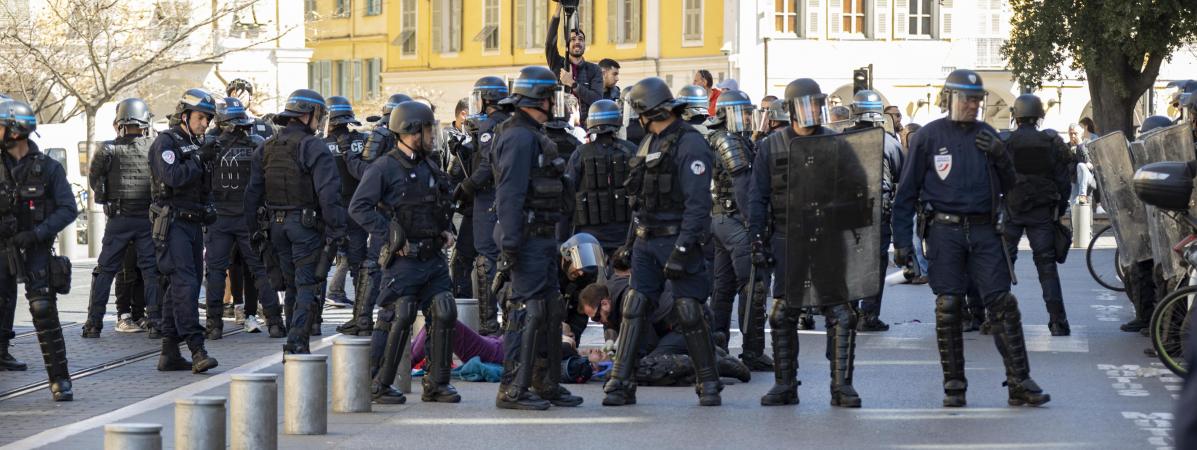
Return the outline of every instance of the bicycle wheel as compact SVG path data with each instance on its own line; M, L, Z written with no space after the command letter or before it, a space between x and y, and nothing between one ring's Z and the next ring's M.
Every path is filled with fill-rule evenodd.
M1187 286L1171 293L1167 296L1156 306L1150 322L1150 333L1152 345L1161 361L1170 370L1179 376L1185 376L1188 371L1185 350L1189 334L1189 312L1190 306L1197 292L1197 286Z
M1113 230L1110 225L1106 225L1093 235L1088 245L1085 256L1088 271L1098 284L1110 290L1121 292L1126 291L1117 261L1118 254L1116 249L1112 251L1094 248L1099 239L1103 237L1114 237Z

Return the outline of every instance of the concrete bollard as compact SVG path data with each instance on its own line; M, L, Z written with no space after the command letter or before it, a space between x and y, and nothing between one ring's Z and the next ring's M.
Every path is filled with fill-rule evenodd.
M277 411L278 405L277 374L252 373L231 375L229 409L229 415L231 424L230 448L234 450L277 450Z
M202 396L175 400L174 445L176 450L221 450L225 448L226 428L226 399L222 397L211 397Z
M162 426L158 424L142 423L115 423L105 425L104 450L162 450L161 432Z
M317 354L296 354L284 356L284 433L296 435L321 435L327 433L327 355Z
M1072 213L1071 220L1073 235L1073 248L1086 248L1091 240L1092 214L1092 205L1087 201L1078 200L1071 208Z
M457 320L466 325L473 330L477 331L480 327L480 322L478 300L471 298L456 298L457 312Z
M341 413L370 412L372 399L370 369L370 350L371 338L355 338L342 336L335 339L332 351L332 411Z
M411 394L412 379L411 372L413 363L411 359L411 341L403 344L405 350L399 364L397 377L398 379L396 388L405 394ZM423 312L418 312L412 327L411 339L414 341L415 337L424 326L425 320Z

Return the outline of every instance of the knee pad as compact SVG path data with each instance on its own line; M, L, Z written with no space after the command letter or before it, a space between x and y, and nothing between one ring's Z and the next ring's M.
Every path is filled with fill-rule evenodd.
M493 262L488 258L484 255L477 255L474 260L474 270L482 274L489 274L493 268Z
M684 329L695 329L699 327L703 324L704 318L702 304L695 299L684 297L677 297L674 302L674 310L677 315L679 325Z
M415 322L419 303L417 298L412 296L405 296L400 298L394 303L395 319L402 325L409 326Z
M375 323L374 330L389 331L391 327L391 323L395 320L396 315L395 306L394 304L390 304L379 309Z
M1021 316L1020 311L1018 307L1017 300L1012 293L1004 292L995 296L987 309L991 310L995 319L1002 321L1021 321Z
M1058 278L1058 268L1054 256L1046 259L1034 258L1034 262L1036 267L1038 276L1042 279L1051 278Z
M769 315L769 322L771 327L775 329L782 329L785 327L791 327L796 326L800 311L798 308L789 308L784 299L776 298L775 297L771 313Z
M455 299L451 292L441 292L433 297L431 304L431 308L432 318L438 326L450 328L455 326L457 318L457 309Z
M636 319L645 317L648 301L645 295L634 289L629 289L625 295L621 309L621 314L623 319Z
M936 298L936 306L935 310L937 315L937 319L946 323L960 320L960 316L964 302L959 295L945 294L947 295L941 295Z
M58 319L58 313L55 298L47 296L38 296L29 298L31 315L36 329L40 330L48 328L53 328L57 325Z
M854 306L850 303L848 303L829 307L825 314L834 321L835 325L843 325L849 327L847 328L855 329L858 319L858 315Z
M533 325L541 323L545 318L546 314L544 301L539 299L534 299L524 302L524 319L526 324Z

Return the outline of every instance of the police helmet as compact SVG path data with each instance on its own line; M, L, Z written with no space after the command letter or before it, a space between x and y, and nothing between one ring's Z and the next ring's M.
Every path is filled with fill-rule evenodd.
M790 82L785 89L785 102L791 121L797 123L803 127L812 127L826 123L828 115L827 104L827 95L823 93L817 82L809 78L799 78Z
M404 102L411 101L412 99L409 95L401 94L392 94L384 104L381 110L381 115L385 116L389 115L396 106Z
M138 98L128 98L121 101L117 104L114 125L123 126L133 125L142 128L148 128L152 119L152 115L146 103L142 100Z
M1033 94L1023 94L1016 98L1011 110L1012 112L1012 117L1016 120L1025 118L1042 119L1045 115L1044 107L1041 99Z
M527 66L522 69L515 80L509 97L500 101L499 104L508 104L520 107L538 107L544 99L553 99L557 94L558 80L551 70L542 66Z
M585 276L592 277L598 275L605 263L606 259L599 241L593 235L586 233L578 233L560 245L560 252L562 260L562 267L572 280Z
M209 93L202 89L197 88L187 89L175 107L175 116L180 119L189 111L201 112L211 117L216 115L215 106L215 101Z
M430 126L435 127L437 121L430 107L420 102L411 101L401 103L393 109L389 119L387 128L397 134L416 134L425 130L425 128Z
M1150 131L1161 128L1165 128L1173 125L1173 121L1169 117L1158 115L1154 115L1145 118L1139 128L1138 133L1142 135Z
M784 122L789 122L790 118L788 110L784 101L780 100L774 100L769 106L767 110L766 118L771 121Z
M355 117L351 103L346 97L340 96L332 96L327 99L329 113L328 122L330 126L334 126L346 124L362 125Z
M323 96L313 90L305 89L298 89L291 93L286 102L284 110L275 116L276 123L285 124L290 118L299 117L311 113L313 119L312 123L318 123L323 120L323 117L326 111L326 104Z
M216 123L221 127L230 126L251 126L253 122L246 113L246 109L243 103L238 99L234 97L227 97L217 107Z
M476 81L471 92L468 103L468 116L476 116L485 113L486 106L501 101L509 95L508 87L504 80L498 77L492 76L488 76L480 78Z
M707 126L725 124L728 132L743 132L755 129L753 112L755 108L750 97L744 92L737 90L726 90L721 93L716 102L716 113L707 122Z
M949 74L945 81L944 87L941 95L940 106L947 111L949 120L957 122L976 122L979 112L984 110L985 101L987 94L984 88L982 78L977 72L967 69L956 69ZM976 103L975 110L971 104Z
M649 77L639 81L629 90L628 99L632 110L639 116L643 116L652 120L661 120L667 114L678 110L686 105L683 101L676 100L671 93L668 85L659 77Z
M858 122L881 123L885 122L884 107L884 103L879 94L871 90L860 90L854 95L850 110L851 117Z
M697 85L685 85L677 93L675 98L679 101L684 103L685 107L682 114L684 119L688 120L695 116L707 116L709 111L709 96L707 90Z
M236 95L235 92L245 92L251 95L254 93L254 89L253 85L250 81L240 78L236 78L228 83L226 90L226 94L231 97Z
M36 130L37 124L37 118L32 108L26 103L21 101L9 99L0 103L0 126L5 126L5 134L0 137L0 141L6 141L10 135L15 132L18 140L25 139Z
M594 134L613 133L617 132L622 127L623 123L622 115L619 105L614 101L607 99L603 99L595 102L589 107L586 123L586 127L589 132Z

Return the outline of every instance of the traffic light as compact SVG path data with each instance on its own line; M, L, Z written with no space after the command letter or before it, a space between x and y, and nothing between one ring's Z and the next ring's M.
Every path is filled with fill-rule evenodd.
M854 94L862 90L871 90L871 84L872 80L871 71L871 66L869 67L862 67L853 71L853 94Z

